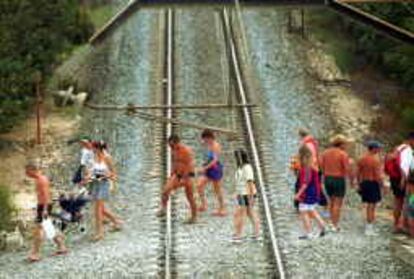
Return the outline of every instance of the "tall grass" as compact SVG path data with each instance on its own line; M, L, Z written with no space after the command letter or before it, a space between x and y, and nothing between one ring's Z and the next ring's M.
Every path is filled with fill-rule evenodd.
M10 188L6 186L0 185L0 231L6 230L10 230L11 228L13 218L16 212L16 209L13 200L12 194Z

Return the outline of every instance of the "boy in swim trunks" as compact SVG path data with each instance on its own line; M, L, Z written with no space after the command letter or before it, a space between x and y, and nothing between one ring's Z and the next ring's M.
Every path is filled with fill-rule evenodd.
M357 166L357 176L361 198L363 203L366 203L366 224L365 233L367 236L371 236L375 235L373 227L375 220L376 204L381 201L381 190L383 186L382 168L380 159L378 155L381 149L381 144L376 141L371 141L367 143L368 152L359 159Z
M176 135L171 135L168 140L168 143L172 151L172 171L170 176L167 181L162 193L161 202L161 207L157 214L158 218L164 216L166 212L166 208L171 192L181 187L184 187L186 196L191 208L191 216L186 223L195 223L197 216L196 204L194 199L193 190L194 164L194 155L191 148L181 143L180 138Z
M38 167L33 164L28 164L26 167L26 175L34 180L36 185L37 203L37 213L35 221L36 225L33 232L33 246L30 254L28 260L31 262L40 261L40 249L42 244L43 234L42 221L50 215L52 207L51 202L50 186L50 182L48 178L44 175L42 173ZM62 234L58 234L53 239L56 244L58 248L55 255L63 254L67 253L67 249L64 244L64 238Z

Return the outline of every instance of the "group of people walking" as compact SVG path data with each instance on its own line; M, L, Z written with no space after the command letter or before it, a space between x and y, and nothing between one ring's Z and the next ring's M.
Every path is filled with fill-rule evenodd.
M206 186L211 182L217 201L217 208L213 211L214 216L222 217L227 215L222 184L224 173L224 167L220 159L222 148L216 139L213 131L206 129L201 134L201 138L205 147L205 157L203 165L199 168L195 167L194 153L191 148L181 142L180 138L176 135L171 135L168 140L168 144L172 152L172 171L162 191L161 198L161 204L157 216L162 217L165 213L167 204L172 191L183 187L191 210L190 218L185 222L196 223L199 213L206 211L208 206L205 191ZM123 221L111 211L106 203L110 196L114 184L117 179L117 173L106 143L102 141L93 141L87 137L82 137L77 141L80 145L80 162L72 181L76 186L87 188L94 205L94 211L95 231L92 238L93 241L101 241L105 235L105 221L109 221L115 231L122 229ZM244 222L246 216L251 220L254 227L254 237L258 237L260 230L260 221L253 208L257 190L254 181L254 173L246 151L239 149L234 151L235 160L237 164L234 181L235 198L237 205L234 216L235 233L233 237L234 241L241 241ZM50 181L36 164L31 163L26 166L26 175L35 180L38 205L37 209L36 224L33 235L34 243L28 259L31 263L40 260L40 250L46 231L44 222L52 213L52 199L50 191ZM58 247L56 255L66 254L68 250L64 244L64 237L62 233L58 233L52 238ZM197 175L197 192L199 200L198 207L193 191L193 180Z
M296 207L303 224L304 233L299 239L309 239L313 237L311 220L316 220L319 228L318 236L324 236L328 229L333 232L339 232L342 206L346 192L348 179L353 188L357 189L362 201L366 206L366 222L365 231L366 235L375 235L374 225L377 204L381 201L383 192L386 188L385 175L389 177L392 192L394 196L394 232L404 231L414 236L414 132L409 133L405 142L396 147L383 158L381 157L382 145L377 141L371 140L366 143L367 151L355 162L348 154L349 139L342 135L337 135L331 138L329 147L321 153L318 141L305 129L299 129L300 145L297 154L292 161L291 168L297 177L294 198ZM165 215L169 198L172 192L179 188L183 187L190 207L190 217L186 222L191 224L197 221L199 213L206 211L208 206L205 191L206 186L211 183L217 202L217 207L213 212L214 216L222 217L227 215L222 184L224 173L224 167L220 159L222 148L217 140L213 131L206 129L201 134L201 139L205 147L205 160L200 168L196 168L194 154L191 148L183 143L178 135L171 135L167 140L172 152L172 163L171 172L162 191L160 206L156 216L161 217ZM109 221L113 230L122 230L123 221L111 211L106 204L117 176L115 168L105 142L92 140L83 136L78 141L81 147L81 157L79 167L72 182L80 186L88 186L90 195L94 205L95 232L92 239L97 242L105 237L105 220ZM260 231L260 220L254 208L257 191L254 181L254 171L246 151L238 148L234 153L236 168L233 185L236 207L234 213L234 241L240 242L246 217L250 219L254 229L254 238L258 238ZM45 229L43 222L52 212L52 203L49 180L36 164L27 164L25 173L35 181L38 204L37 209L36 224L33 236L34 242L29 258L31 262L40 260L40 249ZM63 235L58 233L52 236L58 248L56 255L67 253ZM319 204L329 212L329 225L316 209ZM196 186L199 202L194 198L193 183L197 176Z
M216 139L215 134L210 129L205 129L201 134L201 139L205 147L205 157L203 165L197 169L195 165L194 153L190 147L181 142L181 139L176 135L171 135L168 140L168 144L172 152L172 164L171 173L162 191L160 208L156 216L163 217L166 213L166 208L171 192L183 186L189 204L191 213L190 218L185 222L190 224L196 222L200 212L206 211L208 206L205 194L205 187L210 183L212 184L214 193L217 200L217 206L212 215L222 217L227 215L222 184L224 172L224 167L220 159L222 148ZM260 230L260 222L256 213L253 208L257 190L254 181L254 173L246 151L242 149L236 149L234 154L237 167L234 180L234 197L237 202L237 207L235 211L234 218L235 233L233 239L235 241L241 241L244 224L244 219L247 217L251 220L254 227L254 237L258 237ZM197 204L193 191L193 179L198 176L197 183L197 192L199 199L199 207Z
M328 228L332 233L341 231L340 223L341 211L346 191L347 180L352 188L356 189L366 207L366 215L365 234L371 236L376 234L374 227L377 205L382 199L383 193L387 192L386 176L388 176L392 192L394 196L394 232L406 232L414 237L414 157L413 153L414 143L414 132L409 133L404 143L394 148L382 158L381 153L383 146L377 141L371 140L366 143L367 150L356 162L350 158L347 151L350 141L344 135L336 135L330 139L330 146L321 153L317 140L305 129L299 129L299 135L301 140L298 152L291 162L291 168L297 177L295 191L295 206L303 223L304 234L298 238L303 239L313 238L311 220L315 219L319 227L318 236L324 236ZM329 226L316 209L318 205L328 208L329 214Z
M112 230L122 230L122 220L111 211L106 204L110 196L111 188L117 177L116 171L110 155L107 148L107 144L103 141L93 141L87 137L81 137L78 141L81 147L81 154L79 167L71 181L78 186L87 187L91 198L94 204L95 231L92 240L95 241L103 240L105 233L104 223L107 219L112 225ZM33 245L28 260L32 262L40 261L40 249L48 229L45 221L49 220L52 215L53 202L50 187L51 183L48 177L42 173L41 169L37 164L29 163L26 167L26 175L35 181L37 198L37 206L35 224L33 235ZM52 240L58 245L58 250L54 255L66 254L68 251L64 243L64 237L62 232L53 233Z

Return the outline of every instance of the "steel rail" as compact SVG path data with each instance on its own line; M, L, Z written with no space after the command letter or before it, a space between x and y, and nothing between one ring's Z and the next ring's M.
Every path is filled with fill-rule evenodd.
M173 20L174 15L172 9L168 9L166 13L166 39L165 76L166 80L165 89L165 104L170 107L165 110L165 116L169 119L173 119L173 110L171 107L173 104L173 54L174 56L173 41ZM171 265L172 243L172 232L171 199L168 200L166 212L166 224L165 241L164 278L169 279L171 278ZM170 147L166 147L166 177L168 178L171 172L172 165L172 156ZM165 143L173 132L173 124L170 122L165 124Z
M258 186L259 186L264 208L267 225L272 246L273 255L277 266L278 278L285 279L286 277L277 240L275 236L275 232L268 201L266 194L266 188L264 180L259 155L250 112L248 108L244 107L242 109L247 131L248 140L253 157L255 171L256 171ZM231 61L234 68L234 72L238 89L241 101L241 104L247 104L246 92L244 86L243 80L234 37L230 26L229 15L225 7L223 10L223 18L225 30L227 34L227 39L231 57Z

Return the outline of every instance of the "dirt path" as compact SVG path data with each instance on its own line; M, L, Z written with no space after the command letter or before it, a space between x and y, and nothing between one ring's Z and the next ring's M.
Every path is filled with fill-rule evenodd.
M73 138L77 131L79 120L76 116L66 114L62 112L53 111L46 114L42 121L43 133L42 131L43 143L40 147L35 144L35 132L36 127L34 118L29 118L9 133L0 135L0 141L4 147L0 149L0 156L2 159L0 166L0 185L10 188L15 197L15 203L20 212L18 214L23 215L35 205L34 187L31 181L25 177L24 168L28 161L34 161L40 164L46 173L52 164L56 164L64 160L64 152L68 147L66 143L69 139Z

